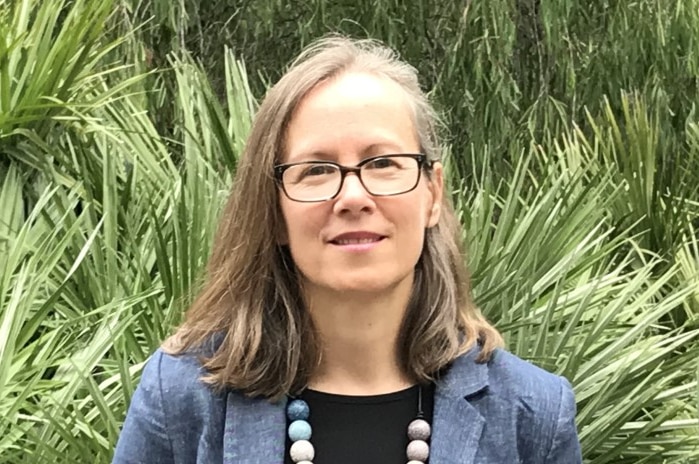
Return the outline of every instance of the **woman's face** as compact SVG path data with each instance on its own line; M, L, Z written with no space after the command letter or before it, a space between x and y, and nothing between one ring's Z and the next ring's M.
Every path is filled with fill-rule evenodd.
M338 195L333 199L315 203L294 202L281 193L281 207L286 227L282 243L288 244L295 263L303 276L306 290L345 292L380 292L403 285L412 286L413 272L423 247L425 229L434 226L439 218L442 193L442 167L437 162L429 179L422 171L419 184L414 190L400 195L384 197L374 196L366 191L355 174L348 174ZM305 161L333 161L346 166L354 166L369 157L388 154L419 153L420 148L406 94L397 84L390 80L363 73L347 73L320 84L303 99L293 114L287 130L283 163L293 163Z

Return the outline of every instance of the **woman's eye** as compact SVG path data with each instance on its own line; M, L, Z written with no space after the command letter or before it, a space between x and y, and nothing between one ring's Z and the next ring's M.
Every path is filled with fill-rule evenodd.
M326 175L331 174L336 170L332 166L328 165L311 165L306 168L303 173L303 177Z
M396 163L393 159L389 158L378 158L371 161L367 166L371 169L383 169L388 168L397 167Z

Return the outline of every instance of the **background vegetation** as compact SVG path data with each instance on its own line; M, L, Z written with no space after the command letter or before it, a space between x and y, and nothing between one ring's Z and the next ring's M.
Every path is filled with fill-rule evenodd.
M477 302L505 334L511 351L570 379L577 390L579 429L586 463L690 463L699 461L699 120L696 109L699 69L699 0L587 1L541 0L437 1L355 0L351 2L252 0L152 0L0 0L0 463L107 463L144 361L179 320L207 256L215 223L259 98L304 44L330 31L385 40L420 70L424 86L445 115L445 156L457 209L463 222Z

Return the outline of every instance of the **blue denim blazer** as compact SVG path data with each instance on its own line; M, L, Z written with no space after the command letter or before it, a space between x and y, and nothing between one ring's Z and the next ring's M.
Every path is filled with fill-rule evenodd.
M475 363L476 348L456 360L447 372L436 384L430 464L575 464L583 463L575 423L575 400L570 384L563 378L549 373L504 351L498 350L487 364ZM141 381L132 399L113 459L113 464L283 464L285 449L285 401L273 404L263 399L250 399L235 391L216 394L198 380L204 371L194 356L170 356L158 350L149 361L144 370Z

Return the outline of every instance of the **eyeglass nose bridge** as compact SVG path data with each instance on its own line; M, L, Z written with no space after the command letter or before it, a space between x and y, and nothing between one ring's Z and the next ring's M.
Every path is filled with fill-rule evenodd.
M331 198L332 199L336 198L340 193L343 189L346 176L350 173L354 173L362 187L368 195L373 195L370 191L366 186L363 180L361 172L362 172L361 166L346 166L338 165L340 173L340 182L338 188L336 192Z

